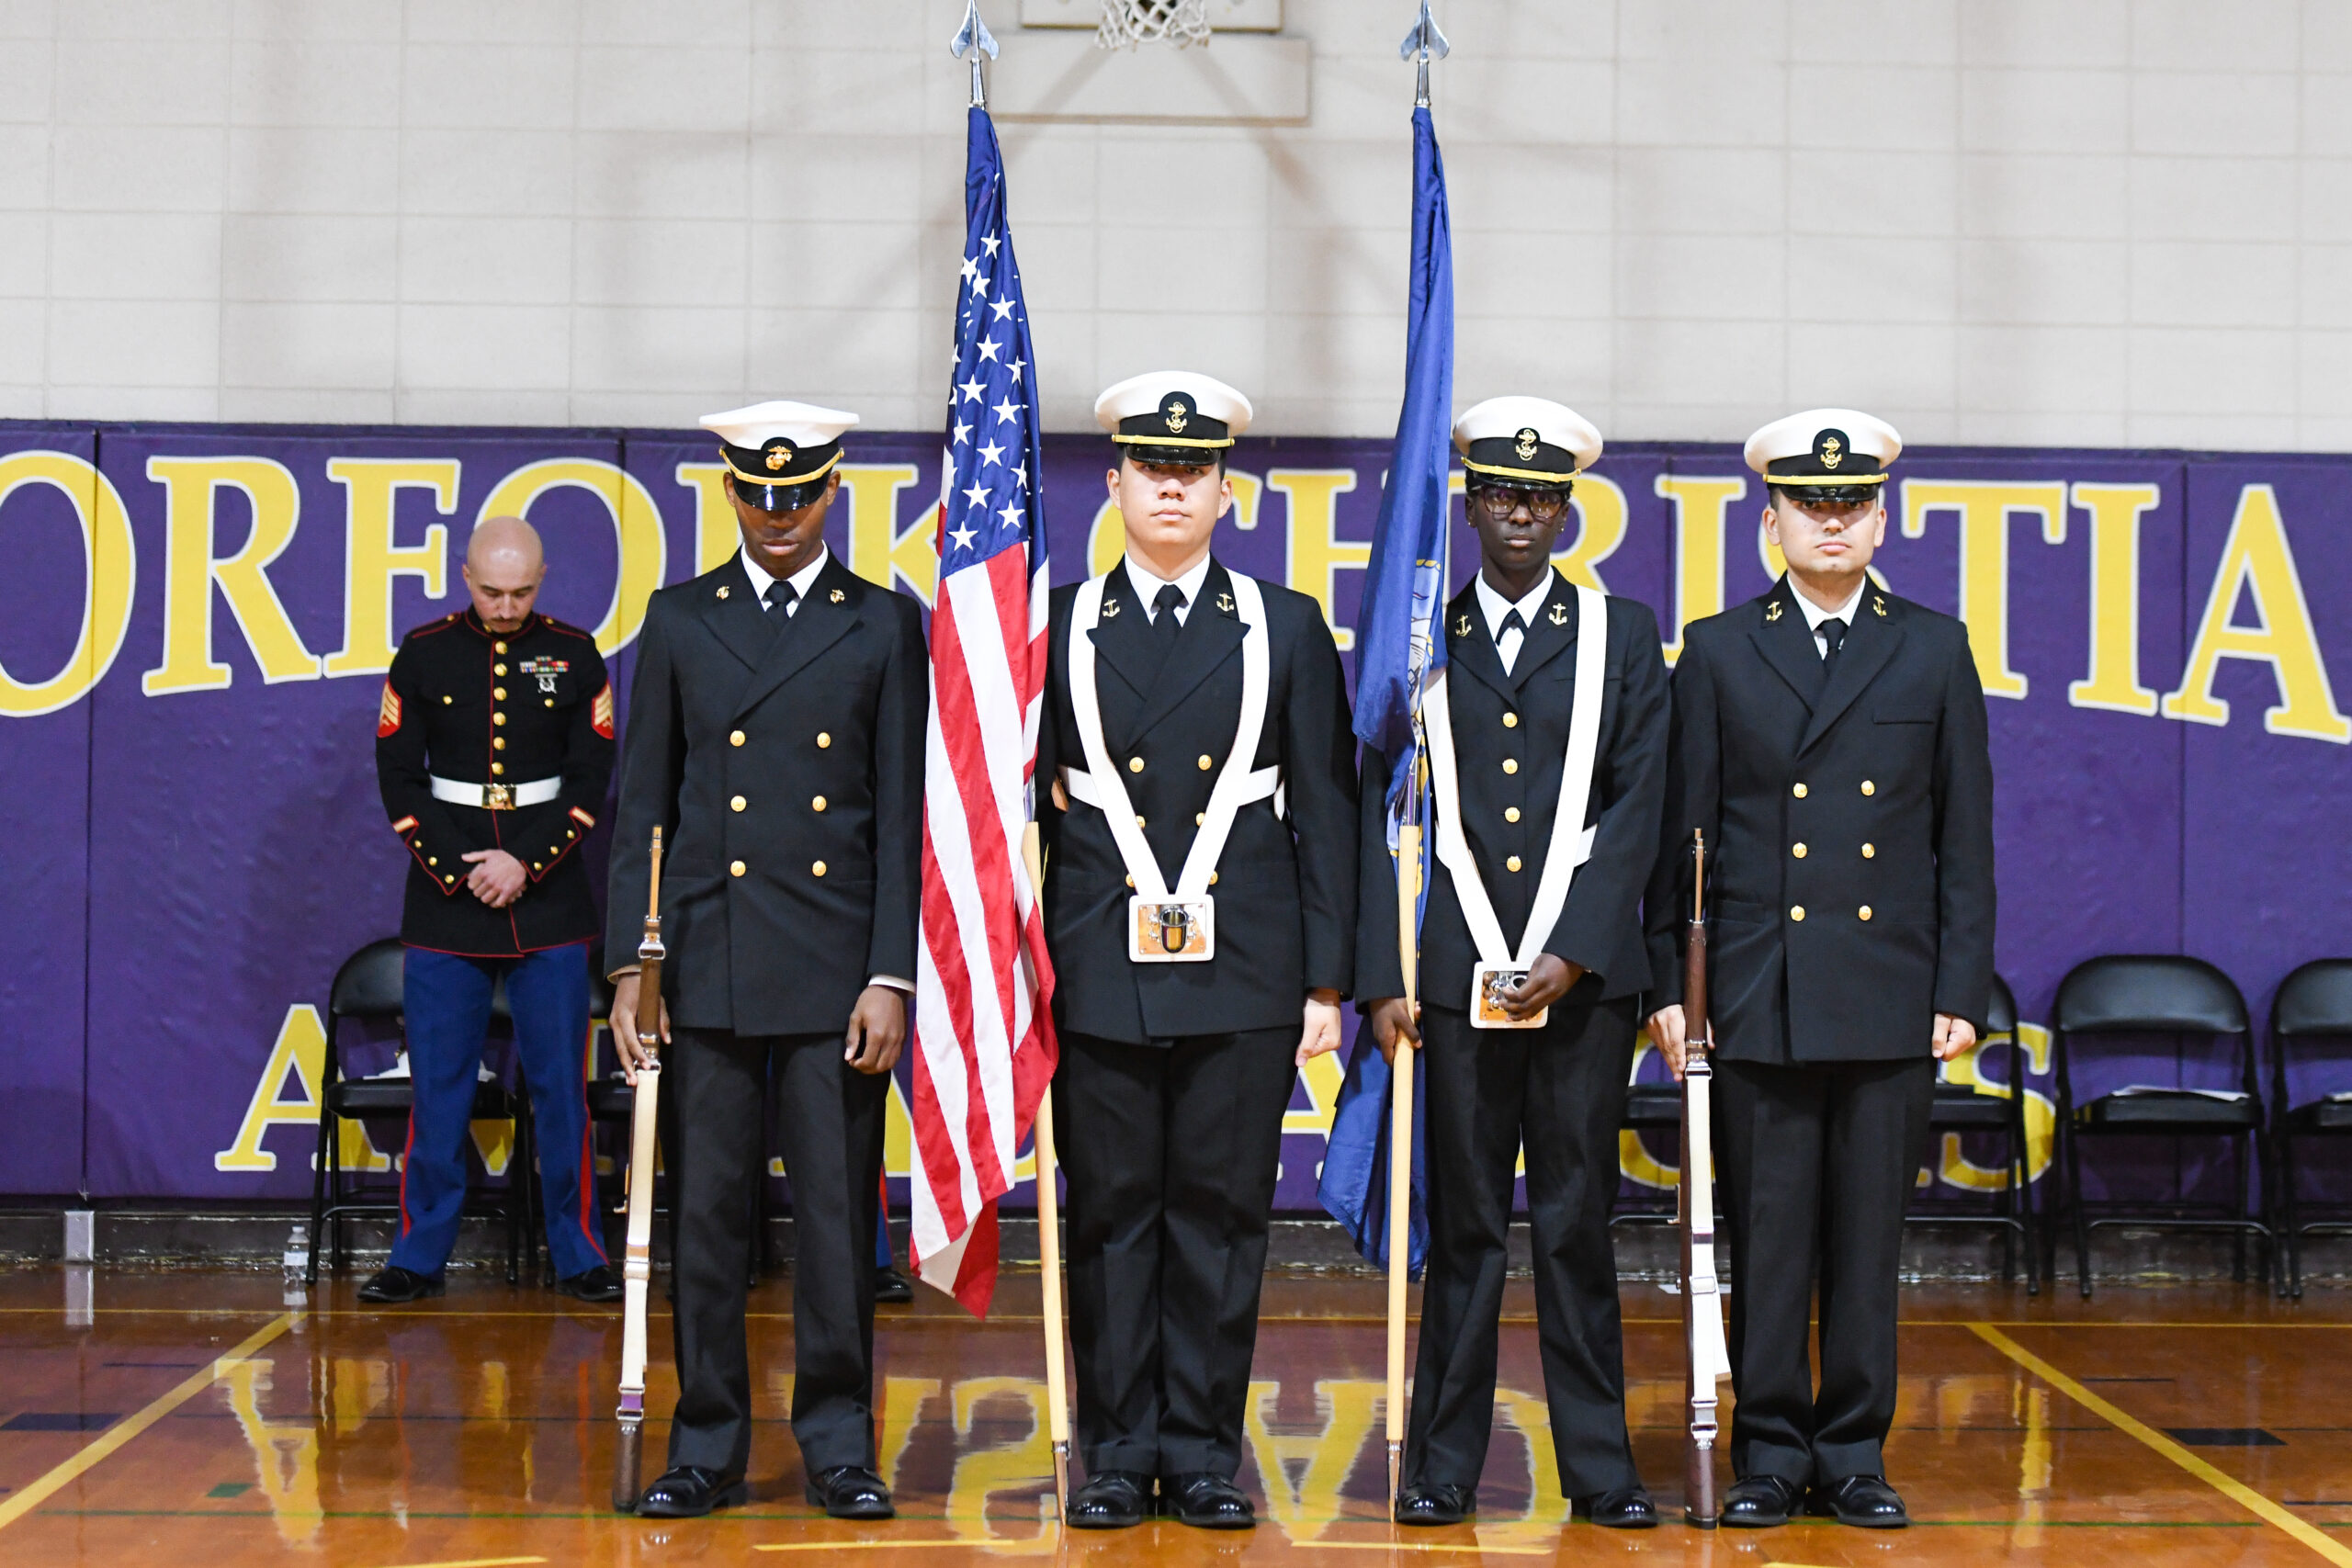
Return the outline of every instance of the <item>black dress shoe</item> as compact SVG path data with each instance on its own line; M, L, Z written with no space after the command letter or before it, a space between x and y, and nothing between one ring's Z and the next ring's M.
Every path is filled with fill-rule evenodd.
M877 1268L875 1276L875 1299L877 1303L904 1304L913 1301L913 1289L910 1280L894 1267L886 1265Z
M1807 1500L1807 1513L1818 1517L1834 1517L1841 1524L1868 1529L1904 1529L1909 1524L1906 1509L1898 1494L1879 1475L1851 1475L1826 1485L1814 1487Z
M1646 1491L1639 1485L1615 1489L1586 1498L1572 1500L1571 1517L1584 1517L1599 1527L1620 1529L1645 1529L1654 1528L1658 1524L1657 1513Z
M1729 1528L1770 1528L1787 1524L1804 1490L1796 1483L1775 1475L1755 1475L1736 1480L1726 1495L1721 1523Z
M1090 1476L1070 1496L1066 1522L1073 1529L1107 1529L1133 1528L1143 1523L1151 1507L1151 1479L1135 1472L1105 1471Z
M837 1466L821 1471L806 1482L805 1497L809 1504L822 1506L829 1517L849 1519L889 1519L896 1516L888 1488L873 1471L858 1466Z
M706 1516L716 1509L740 1506L749 1500L748 1483L741 1476L727 1477L717 1471L687 1464L671 1469L644 1490L635 1512L645 1517L695 1517Z
M1246 1529L1254 1528L1254 1510L1248 1498L1226 1479L1210 1472L1185 1472L1163 1479L1161 1512L1190 1527L1209 1529Z
M1445 1483L1414 1483L1401 1488L1395 1506L1395 1522L1405 1527L1438 1527L1458 1525L1468 1521L1477 1510L1476 1487Z
M556 1288L560 1292L591 1303L608 1303L620 1300L624 1293L624 1278L607 1264L599 1264L579 1273L558 1280Z
M446 1294L446 1282L442 1278L420 1274L401 1267L387 1267L374 1275L361 1286L357 1293L359 1300L373 1303L401 1304L429 1297L438 1297Z

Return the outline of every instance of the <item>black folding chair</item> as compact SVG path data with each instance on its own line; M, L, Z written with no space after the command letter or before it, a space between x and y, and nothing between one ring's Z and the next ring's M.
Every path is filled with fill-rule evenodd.
M331 1269L339 1273L346 1261L346 1220L355 1215L397 1218L401 1212L396 1194L387 1201L381 1184L346 1183L340 1163L340 1119L408 1117L413 1105L413 1079L343 1079L340 1032L345 1021L402 1024L403 943L392 937L369 943L343 963L334 980L329 1002L311 1227L311 1247L307 1280L316 1284L321 1252L332 1250ZM522 1240L531 1205L529 1175L534 1164L532 1124L526 1101L497 1080L478 1083L470 1116L473 1120L512 1121L515 1128L508 1187L500 1194L477 1186L469 1190L462 1214L503 1219L507 1230L507 1283L519 1282ZM492 995L492 1019L512 1025L503 982Z
M2301 1237L2308 1234L2352 1234L2341 1204L2329 1206L2330 1218L2306 1222L2297 1195L2294 1156L2297 1139L2352 1135L2352 1099L2320 1098L2298 1106L2290 1104L2290 1054L2309 1061L2329 1043L2352 1047L2352 957L2311 961L2293 971L2279 987L2271 1007L2273 1147L2275 1151L2278 1239L2284 1250L2279 1292L2301 1298Z
M2234 1241L2234 1277L2246 1279L2246 1238L2257 1235L2264 1243L2263 1275L2267 1279L2272 1232L2249 1201L2250 1166L2260 1157L2266 1116L2257 1075L2255 1041L2242 993L2224 973L2206 961L2178 955L2113 955L2089 959L2070 971L2059 987L2052 1022L2059 1096L2058 1138L2067 1201L2072 1215L2081 1295L2093 1293L2089 1235L2095 1227L2125 1225L2230 1232ZM2181 1199L2138 1203L2126 1200L2102 1200L2095 1215L2082 1193L2081 1150L2085 1138L2105 1136L2203 1137L2228 1140L2234 1155L2234 1196L2219 1201ZM2156 1033L2233 1037L2237 1043L2240 1087L2228 1100L2177 1088L2130 1093L2117 1091L2077 1104L2072 1087L2072 1055L2077 1042L2088 1037Z
M1930 1128L1936 1133L1993 1133L2002 1136L2007 1180L1985 1208L1970 1209L1951 1201L1905 1213L1910 1224L1994 1224L2003 1228L2002 1277L2005 1285L2014 1277L2017 1248L2023 1244L2029 1294L2039 1295L2041 1277L2030 1194L2026 1189L2027 1141L2024 1114L2025 1055L2016 1040L2017 1009L2009 986L1996 975L1987 1006L1986 1032L1961 1067L1953 1063L1940 1064L1930 1112ZM2006 1043L2011 1065L2007 1091L1986 1085L1974 1072L1985 1053Z
M1636 1083L1630 1088L1620 1128L1636 1133L1658 1133L1671 1138L1679 1136L1682 1117L1681 1089L1678 1084ZM1623 1196L1622 1192L1612 1206L1610 1225L1674 1225L1678 1221L1678 1190L1671 1186L1651 1194L1630 1197Z

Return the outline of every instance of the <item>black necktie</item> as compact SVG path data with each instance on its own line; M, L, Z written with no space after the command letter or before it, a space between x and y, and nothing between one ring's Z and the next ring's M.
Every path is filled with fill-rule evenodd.
M1846 623L1839 617L1831 617L1822 621L1816 629L1826 647L1823 668L1825 684L1836 666L1840 649L1848 629Z
M1181 627L1177 613L1186 602L1183 592L1176 584L1164 584L1155 597L1152 627L1157 643L1163 654L1174 645Z
M1527 629L1527 623L1515 606L1507 612L1496 638L1498 658L1504 665L1507 675L1515 660L1516 647L1506 648L1506 639L1514 633L1518 633L1523 641Z
M764 608L773 612L788 612L798 597L798 592L788 580L773 580L763 594L763 599Z

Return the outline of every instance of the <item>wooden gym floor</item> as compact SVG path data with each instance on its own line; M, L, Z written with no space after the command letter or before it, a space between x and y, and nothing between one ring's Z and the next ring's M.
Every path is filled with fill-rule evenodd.
M1896 1536L1809 1521L1770 1532L1694 1532L1679 1523L1681 1356L1673 1298L1645 1286L1625 1292L1636 1457L1672 1523L1646 1534L1616 1535L1566 1520L1546 1439L1527 1286L1513 1284L1494 1441L1476 1527L1400 1536L1382 1518L1381 1288L1375 1280L1282 1278L1268 1281L1242 1483L1262 1509L1254 1534L1211 1536L1166 1523L1126 1533L1058 1536L1052 1525L1035 1275L1009 1280L989 1324L971 1324L941 1299L883 1312L881 1453L902 1512L887 1527L831 1522L801 1505L799 1464L785 1427L790 1387L789 1280L771 1278L753 1296L752 1348L761 1414L752 1506L704 1521L641 1522L607 1512L618 1313L460 1276L445 1300L398 1310L360 1307L347 1279L289 1309L275 1276L100 1270L93 1280L54 1267L0 1271L0 1562L187 1568L778 1563L848 1544L924 1568L1061 1555L1079 1563L1427 1563L1629 1558L1732 1567L1996 1562L2352 1565L2352 1292L2313 1290L2301 1305L2280 1305L2259 1287L2103 1290L2094 1303L1992 1287L1917 1289L1905 1298L1903 1398L1889 1462L1918 1524ZM666 1412L674 1386L659 1365L648 1405ZM649 1469L657 1471L667 1427L649 1425Z

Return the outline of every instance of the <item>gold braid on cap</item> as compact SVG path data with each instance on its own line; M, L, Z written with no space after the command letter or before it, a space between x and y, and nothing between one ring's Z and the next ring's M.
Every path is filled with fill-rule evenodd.
M1484 475L1525 479L1536 482L1554 484L1570 483L1579 476L1581 469L1571 470L1566 473L1549 470L1537 470L1472 462L1465 457L1463 463L1468 470Z
M824 476L842 460L843 454L839 448L822 464L805 473L789 475L752 473L736 466L723 446L722 459L729 471L741 480L755 485L783 487L802 484Z
M1235 438L1189 438L1152 434L1127 434L1113 433L1111 438L1115 444L1164 446L1202 448L1225 448L1236 445Z
M1797 487L1835 487L1872 485L1885 482L1890 476L1885 470L1870 474L1844 475L1832 474L1783 476L1766 472L1763 478L1767 486Z

